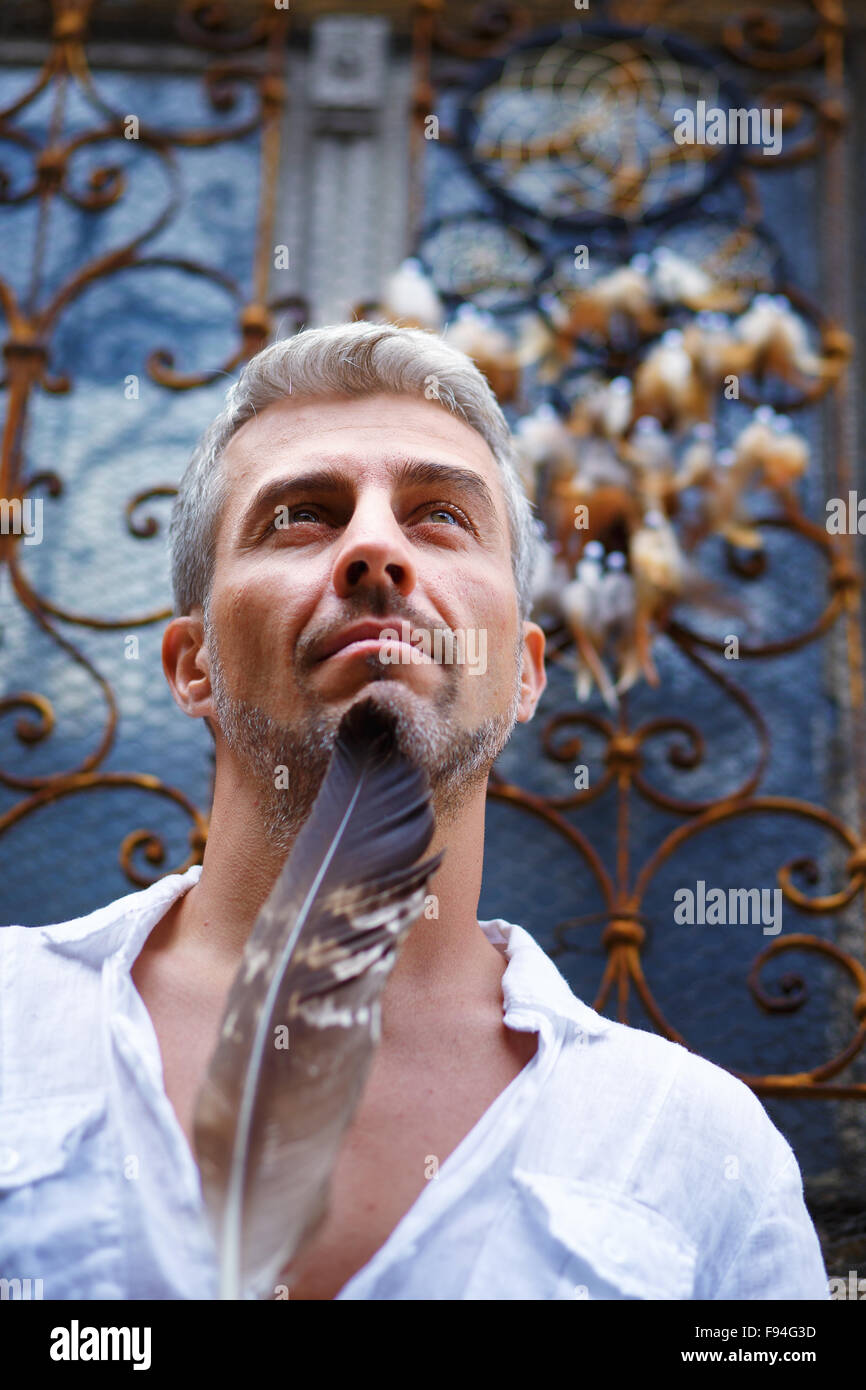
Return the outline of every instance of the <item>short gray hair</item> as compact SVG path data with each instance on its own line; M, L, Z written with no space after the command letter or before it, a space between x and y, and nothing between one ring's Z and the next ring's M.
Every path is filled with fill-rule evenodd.
M485 377L468 356L429 330L361 320L305 330L270 345L253 357L226 395L226 405L197 443L182 478L172 513L169 535L171 577L176 615L187 614L195 604L207 611L215 564L216 539L222 510L228 495L228 479L219 464L227 444L243 424L269 405L288 396L298 399L362 396L391 392L436 399L483 436L499 465L510 528L512 564L521 620L529 617L536 537L532 508L516 469L513 443L508 424Z

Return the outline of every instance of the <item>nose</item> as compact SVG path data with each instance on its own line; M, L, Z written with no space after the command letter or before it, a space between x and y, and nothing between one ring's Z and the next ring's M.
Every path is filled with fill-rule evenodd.
M359 498L335 560L332 579L335 591L341 599L366 588L384 590L390 584L405 598L416 587L417 577L410 546L394 515L388 494L377 490Z

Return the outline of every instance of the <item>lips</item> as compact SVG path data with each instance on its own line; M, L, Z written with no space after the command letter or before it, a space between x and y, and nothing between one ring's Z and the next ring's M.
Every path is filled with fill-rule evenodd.
M319 663L355 642L379 638L384 631L397 632L402 631L400 619L371 620L359 623L349 627L326 643L318 658Z

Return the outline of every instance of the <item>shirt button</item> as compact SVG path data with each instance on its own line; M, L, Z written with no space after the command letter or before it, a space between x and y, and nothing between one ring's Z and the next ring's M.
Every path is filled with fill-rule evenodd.
M10 1172L18 1166L20 1155L16 1150L8 1146L0 1146L0 1172Z

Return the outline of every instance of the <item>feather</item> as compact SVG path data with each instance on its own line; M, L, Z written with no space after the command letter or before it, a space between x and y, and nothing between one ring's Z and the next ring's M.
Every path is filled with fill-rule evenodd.
M782 295L759 294L735 325L736 336L750 347L756 356L751 369L759 374L774 373L785 379L796 383L798 376L813 377L822 375L822 360L811 348L806 323L795 313L786 297Z
M217 1233L221 1298L265 1297L320 1227L327 1210L330 1182L343 1135L353 1116L380 1034L380 994L409 928L423 910L425 888L443 853L418 863L435 831L426 775L398 752L392 716L367 699L349 708L341 723L333 757L312 809L247 940L241 966L229 992L222 1029L197 1102L193 1134L204 1197ZM288 1047L277 1045L280 1025L288 1026Z
M636 419L643 415L655 415L663 425L680 428L711 419L710 393L687 349L683 332L677 328L666 332L636 369L634 379L634 412Z
M674 479L674 484L677 491L681 491L693 486L707 486L711 479L716 458L715 431L711 424L704 422L696 424L692 431L682 455Z
M434 284L417 258L409 257L386 279L381 296L381 308L387 318L401 323L405 326L413 326L434 331L441 329L445 315L444 307Z
M600 434L612 439L618 438L625 434L631 424L633 411L632 384L628 377L618 376L609 381L596 376L587 378L583 389L577 399L569 417L569 427L575 435L583 437L592 434Z
M732 287L718 283L700 265L664 246L659 246L652 255L651 283L656 294L666 307L683 304L694 311L719 311L742 308L743 295Z
M510 401L515 396L519 380L519 365L517 351L508 336L499 326L491 313L480 310L469 301L459 307L455 316L442 332L444 340L469 356L488 380L492 390L500 401Z
M769 406L756 409L751 423L744 428L734 443L735 461L750 483L755 477L766 486L782 494L790 494L791 484L805 472L809 461L808 441L793 430L787 417L777 415Z
M614 320L621 318L636 326L639 332L646 335L660 331L662 322L653 303L649 279L642 268L633 263L617 268L566 296L569 313L569 326L573 334L590 334L609 339L614 330Z
M534 412L519 419L513 429L513 438L516 467L525 490L531 501L536 499L539 473L545 464L551 463L557 472L573 471L576 458L574 439L551 404L542 401Z

